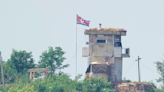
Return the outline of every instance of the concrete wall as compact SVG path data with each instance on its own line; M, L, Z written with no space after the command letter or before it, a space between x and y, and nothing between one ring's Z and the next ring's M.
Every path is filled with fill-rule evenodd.
M118 84L117 87L118 92L155 92L154 89L156 88L153 84L147 83L120 83L122 84Z
M115 45L115 41L120 41L121 44L121 35L126 35L126 32L123 31L123 33L118 31L111 31L110 33L110 28L108 32L108 30L100 31L97 30L95 33L94 30L91 30L85 31L85 34L89 35L89 64L96 62L101 64L102 62L103 64L106 63L108 64L110 68L109 67L106 73L106 74L94 74L91 76L107 75L107 78L111 80L114 84L120 83L122 80L122 45L117 47ZM97 43L97 40L105 40L105 43ZM118 37L118 38L120 37L120 39L116 39ZM117 37L116 36L117 34Z

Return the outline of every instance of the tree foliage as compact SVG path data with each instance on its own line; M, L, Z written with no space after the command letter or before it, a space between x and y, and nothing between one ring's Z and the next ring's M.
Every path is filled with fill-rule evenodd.
M42 67L46 67L50 68L52 76L47 76L47 77L43 79L38 79L34 81L30 81L28 78L27 71L27 69L34 67L34 61L32 57L32 53L30 52L26 52L25 50L21 51L13 50L10 59L9 58L8 61L3 64L4 69L5 73L4 72L5 78L5 79L10 81L14 79L14 83L12 84L8 84L8 86L4 87L5 88L0 87L0 92L2 91L3 92L108 92L112 89L111 86L111 85L107 80L98 78L91 79L87 80L80 81L77 79L80 79L81 75L77 76L78 77L74 80L73 80L67 75L63 73L55 73L57 69L58 70L68 67L68 64L63 64L65 59L64 54L66 53L60 47L56 47L55 50L53 47L49 47L48 50L45 51L41 54L40 59L39 66Z
M64 55L65 53L62 49L61 47L57 47L54 49L53 47L49 47L48 50L44 51L40 57L41 61L40 59L39 66L41 67L45 67L43 68L49 67L49 68L51 72L52 75L57 69L62 69L69 66L68 65L68 64L63 65L63 63L65 59Z
M110 81L109 83L108 80L100 78L94 78L90 79L84 80L83 85L84 86L83 89L84 87L83 92L109 92L113 89L112 88Z
M17 75L16 69L12 67L12 66L10 62L7 62L3 64L3 68L4 74L5 83L13 83L14 82Z
M46 78L43 80L37 80L29 82L16 82L16 84L12 85L6 89L9 89L5 92L76 92L76 82L70 79L69 76L68 76L64 74L60 75L56 75L50 76Z
M158 80L156 81L158 82L162 82L164 87L164 61L160 62L159 61L157 62L156 63L157 70L160 76Z
M17 73L22 73L22 74L26 73L29 68L33 68L34 66L34 61L32 57L32 52L26 52L25 50L21 51L13 50L9 60L8 61L11 65L11 67L15 68Z
M103 79L97 78L81 81L72 80L68 75L64 74L58 75L60 74L55 74L57 75L50 76L42 80L37 80L29 82L19 81L18 81L13 85L8 86L7 88L1 90L6 90L2 92L110 92L110 90L112 90L110 83L107 80Z

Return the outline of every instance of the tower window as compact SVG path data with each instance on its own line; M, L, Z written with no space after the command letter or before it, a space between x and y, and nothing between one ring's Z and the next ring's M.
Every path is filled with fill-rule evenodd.
M121 42L121 36L119 35L115 35L114 41L117 42Z
M114 45L114 47L122 47L122 46L121 42L115 42Z
M106 43L106 40L97 40L97 43Z

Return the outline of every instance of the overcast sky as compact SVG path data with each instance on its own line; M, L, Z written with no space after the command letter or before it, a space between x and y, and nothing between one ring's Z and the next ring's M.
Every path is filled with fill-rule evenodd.
M65 52L66 62L71 66L64 71L74 78L75 72L75 42L76 20L76 14L78 14L82 17L91 21L91 24L89 28L98 27L98 23L102 23L102 27L110 27L123 28L127 30L127 36L122 38L123 42L123 48L129 47L131 51L130 50L131 58L124 59L123 70L123 78L130 79L136 81L138 80L137 75L137 62L134 62L138 55L142 57L141 64L141 80L148 81L154 81L159 77L156 71L155 62L158 61L162 61L164 58L164 0L0 0L0 50L2 51L3 59L7 60L10 56L12 49L32 51L36 62L38 62L40 54L50 46L56 47L57 46L61 46ZM81 53L82 47L86 47L85 42L87 41L88 37L84 35L84 30L88 28L84 26L78 25L77 29L78 33L78 73L84 75L88 64L87 62L87 58L83 58Z

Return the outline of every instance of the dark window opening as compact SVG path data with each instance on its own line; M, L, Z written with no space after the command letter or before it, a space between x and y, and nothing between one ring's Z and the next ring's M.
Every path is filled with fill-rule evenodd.
M129 49L128 47L125 51L126 54L129 54Z
M97 40L97 43L106 43L106 40Z
M121 36L119 35L115 35L114 41L117 42L121 42Z
M122 46L121 42L115 42L114 45L116 47L122 47Z

